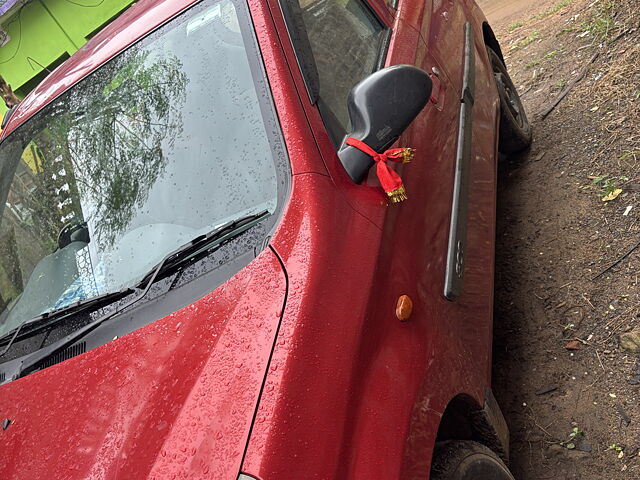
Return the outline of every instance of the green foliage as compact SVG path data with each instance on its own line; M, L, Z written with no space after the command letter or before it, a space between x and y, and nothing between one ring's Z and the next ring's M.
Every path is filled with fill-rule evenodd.
M540 38L540 33L538 30L534 30L528 37L521 42L521 47L525 47L529 45Z
M21 288L23 284L22 273L17 262L8 262L8 259L13 258L17 255L18 247L16 240L15 228L5 228L0 237L0 311L2 311L7 304L21 293Z
M533 30L528 36L517 43L512 49L512 50L516 50L527 47L529 45L540 38L540 32L537 30Z
M580 187L585 190L592 190L599 196L604 196L612 194L615 191L620 188L619 185L629 180L627 177L615 177L606 174L602 175L599 175L592 178L590 184Z
M588 31L596 37L602 40L608 40L610 32L614 26L614 21L612 15L612 9L614 6L614 1L609 1L601 4L596 8L593 15L589 19L582 22L581 27L582 31Z
M572 431L568 435L568 439L559 443L566 448L571 450L576 448L576 444L585 434L577 427L573 427Z
M573 27L564 27L566 28L561 29L556 36L558 37L564 35L568 33L575 32L577 28Z
M622 459L624 456L624 447L615 443L608 447L608 450L612 450L618 453L617 457L619 458L617 459Z
M640 155L640 150L632 150L626 152L622 155L619 157L618 161L621 162L625 162L629 159L631 158L635 161L638 155L639 157Z
M570 4L572 0L563 0L557 4L549 10L541 13L535 16L533 20L540 20L552 15L553 15L569 4Z
M561 50L562 49L558 49L549 52L546 54L540 59L534 60L525 65L527 68L531 68L537 66L541 64L543 60L554 58Z
M519 21L510 25L508 28L509 31L513 31L523 26L524 24L523 22Z

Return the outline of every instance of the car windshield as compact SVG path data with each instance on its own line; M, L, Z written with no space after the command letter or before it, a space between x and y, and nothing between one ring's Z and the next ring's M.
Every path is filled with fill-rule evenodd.
M31 318L81 301L136 285L155 264L176 248L234 218L266 210L274 212L277 201L276 169L259 98L263 83L256 83L257 50L245 3L223 0L202 2L120 54L50 104L5 139L0 146L0 335L6 334Z

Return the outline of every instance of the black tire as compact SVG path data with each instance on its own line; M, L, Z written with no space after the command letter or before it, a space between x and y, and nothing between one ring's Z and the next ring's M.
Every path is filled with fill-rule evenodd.
M430 477L431 480L514 480L514 478L500 458L488 448L478 443L471 441L445 441L436 443Z
M510 154L519 152L529 147L532 141L532 130L523 105L516 88L509 75L506 67L496 52L489 48L487 49L493 73L500 99L500 118L499 141L499 151L504 154Z

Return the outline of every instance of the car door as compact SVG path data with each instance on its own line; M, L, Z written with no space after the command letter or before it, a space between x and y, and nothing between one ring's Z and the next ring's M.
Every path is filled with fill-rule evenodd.
M455 104L451 103L451 109L457 113L455 133L456 147L454 158L455 170L450 201L450 217L443 294L452 305L461 323L455 326L473 359L473 365L487 369L478 373L488 380L490 376L491 341L492 333L495 213L496 209L497 141L498 108L493 79L485 48L481 23L472 13L467 0L431 0L431 19L423 19L422 32L428 50L439 64L456 92Z
M461 81L463 73L464 27L467 20L463 0L427 0L425 12L429 19L424 21L422 34L434 57L440 61L448 76L456 83Z
M351 0L316 0L281 3L294 52L288 52L291 64L299 64L299 80L304 80L307 117L326 166L336 186L354 208L380 228L379 242L363 245L377 262L376 273L367 308L366 336L358 363L356 411L377 413L359 417L354 429L371 440L367 451L358 452L359 462L353 464L349 477L398 478L401 469L416 468L414 464L398 465L398 459L419 458L426 462L430 455L429 447L438 427L430 423L461 388L480 398L484 392L469 377L469 365L473 365L476 346L485 337L482 323L473 329L474 304L466 302L466 290L458 303L445 300L444 288L458 143L461 81L453 79L451 72L462 71L464 58L438 60L444 53L428 47L432 13L431 2L400 0L397 11L377 1ZM346 105L348 90L378 67L411 63L430 73L434 86L432 100L400 139L398 145L417 148L415 161L408 165L393 165L407 186L409 201L388 206L374 174L360 184L353 183L342 167L336 153L349 127ZM395 314L396 304L403 294L413 299L413 312L408 322L400 322ZM365 470L373 465L379 466L375 471ZM405 448L414 453L402 455ZM479 299L486 304L492 300Z
M381 431L401 431L406 441L402 478L418 478L431 454L430 447L435 438L433 414L439 417L453 397L463 392L482 402L490 377L492 295L493 283L493 234L495 222L495 125L495 108L491 114L487 98L476 99L474 73L485 94L487 74L481 61L482 39L471 29L461 2L448 0L419 2L401 0L386 65L411 63L430 73L433 83L432 100L399 140L398 145L417 148L412 164L395 167L405 182L409 198L406 202L386 207L374 297L371 301L371 328L368 334L376 348L371 350L367 375L369 385L366 406L372 409L384 405L388 408L387 415L367 420L367 431L372 436ZM400 323L394 316L393 309L401 295L408 295L413 301L413 313L408 322ZM406 429L399 429L399 419L409 418ZM377 451L375 455L390 455L394 453Z

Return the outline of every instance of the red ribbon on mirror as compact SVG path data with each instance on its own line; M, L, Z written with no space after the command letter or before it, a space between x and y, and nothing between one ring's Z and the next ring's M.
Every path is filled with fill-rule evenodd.
M402 179L396 172L387 165L388 161L403 163L408 163L414 158L415 150L411 148L399 148L389 149L382 153L377 153L365 143L352 137L347 137L346 144L355 148L371 156L376 163L376 173L381 185L392 203L398 203L408 199Z

